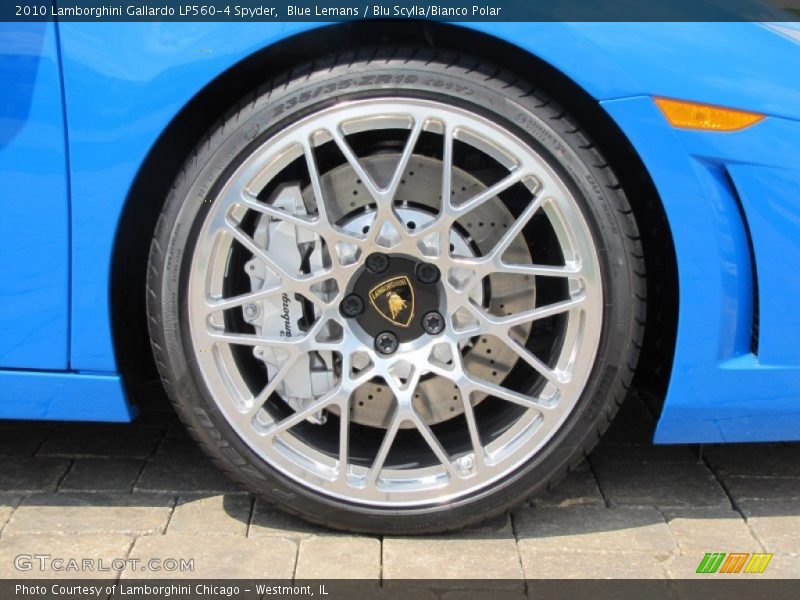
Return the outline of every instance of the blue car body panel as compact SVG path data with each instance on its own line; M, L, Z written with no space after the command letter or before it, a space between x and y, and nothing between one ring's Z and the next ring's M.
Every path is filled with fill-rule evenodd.
M751 23L622 23L471 23L462 25L500 38L532 53L568 76L600 103L628 137L650 173L663 202L675 244L679 281L678 332L672 379L655 440L663 443L784 440L800 439L800 318L791 309L800 287L796 265L800 263L800 89L796 82L800 44L766 27ZM322 25L303 23L261 23L255 26L227 23L63 23L59 25L69 145L71 226L72 233L70 370L103 374L114 379L117 369L110 323L109 282L115 236L131 185L155 141L189 101L226 70L264 47ZM652 96L681 98L764 113L769 117L752 127L732 134L672 129L655 105ZM81 410L84 419L132 414L121 391L107 395L104 411ZM0 416L27 416L11 396L0 394Z
M800 178L800 122L770 117L755 126L732 135L671 129L649 97L602 102L637 148L660 193L672 229L678 262L680 305L675 357L669 390L656 431L655 442L670 443L792 440L800 438L800 358L793 344L800 334L797 317L789 305L800 291L800 277L792 265L800 256ZM746 213L756 260L759 306L754 306L753 269L744 221L740 214L737 195ZM757 314L759 323L758 348L753 352L753 320Z
M0 188L0 312L0 368L39 369L68 369L69 255L69 213L66 147L56 29L54 23L0 23Z
M137 413L126 401L123 383L120 376L115 374L0 370L0 417L10 419L29 419L85 421L124 422L132 420Z

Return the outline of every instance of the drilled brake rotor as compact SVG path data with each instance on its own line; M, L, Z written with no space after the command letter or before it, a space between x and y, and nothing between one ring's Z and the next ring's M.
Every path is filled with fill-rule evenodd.
M407 225L416 218L431 218L439 211L442 163L435 159L414 155L397 192L397 211ZM500 199L495 197L468 213L457 222L455 243L478 257L491 250L515 218ZM324 174L321 181L324 196L328 204L336 207L342 228L368 222L371 209L369 195L353 169L346 164ZM472 298L488 308L490 313L499 315L523 312L535 307L535 281L533 277L495 273L489 276L487 285ZM462 349L467 370L476 377L492 383L501 383L514 366L518 356L496 337L483 336L466 342ZM422 419L431 426L464 413L459 388L448 380L436 374L422 377L414 396L415 407ZM357 388L350 404L352 422L385 429L390 421L394 405L393 394L382 381L371 381ZM487 188L481 181L455 166L453 170L452 191L455 204L468 199ZM377 182L388 180L397 164L399 156L393 152L363 159L363 164ZM526 244L519 235L504 254L513 264L531 264L532 260ZM530 323L513 330L514 337L523 340L529 335ZM313 203L311 189L302 192L307 203ZM476 404L485 398L485 394L474 394L471 403Z

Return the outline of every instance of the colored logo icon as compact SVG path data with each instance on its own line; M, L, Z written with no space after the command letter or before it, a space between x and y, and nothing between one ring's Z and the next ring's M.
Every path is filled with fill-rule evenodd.
M736 574L740 573L747 574L763 573L769 564L773 556L773 553L706 553L697 568L696 572L703 574Z

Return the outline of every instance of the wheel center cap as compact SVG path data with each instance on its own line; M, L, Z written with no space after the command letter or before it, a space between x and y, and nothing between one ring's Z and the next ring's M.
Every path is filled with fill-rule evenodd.
M415 314L415 294L411 281L407 275L399 275L379 284L369 291L369 299L372 306L382 316L393 325L406 328L410 325Z
M401 343L411 341L426 333L424 317L430 312L439 310L439 271L434 265L421 262L405 255L389 255L377 253L367 257L364 268L356 277L351 292L363 300L364 310L357 318L358 323L370 336L375 337L384 332L392 332Z

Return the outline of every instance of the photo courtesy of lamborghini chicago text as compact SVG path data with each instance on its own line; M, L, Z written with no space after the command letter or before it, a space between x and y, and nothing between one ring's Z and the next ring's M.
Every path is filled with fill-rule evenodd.
M796 598L800 592L800 63L800 0L8 0L0 5L0 598L416 597L441 600L494 594L516 598Z

